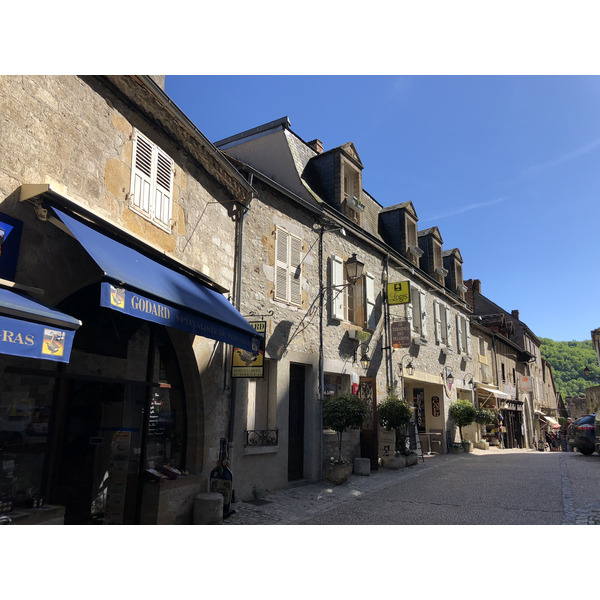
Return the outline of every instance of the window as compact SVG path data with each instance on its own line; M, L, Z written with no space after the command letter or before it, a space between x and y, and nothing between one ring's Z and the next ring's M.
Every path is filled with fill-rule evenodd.
M273 385L272 379L276 379L274 370L271 378L271 369L275 369L275 365L270 360L264 360L264 377L259 379L248 379L247 396L248 400L246 434L245 447L264 446L276 446L278 442L278 432L276 426L276 404L273 400L274 396L272 389Z
M466 353L469 357L471 354L471 347L470 324L468 318L457 314L456 319L457 341L457 350L459 354Z
M360 225L360 212L365 209L360 198L360 188L359 173L347 171L344 173L343 184L343 199L342 203L343 207L343 213L354 222Z
M426 317L425 292L413 287L411 290L411 303L406 304L407 310L407 319L411 322L412 332L418 335L422 338L426 338L427 334L426 329Z
M362 278L353 283L348 282L345 271L343 258L333 255L331 259L331 285L330 293L332 318L339 320L346 320L358 326L372 330L376 328L375 315L375 295L374 276L369 273L365 273Z
M275 299L300 306L302 301L301 290L301 278L302 242L300 238L291 234L282 228L276 227L276 254L275 277L275 291L274 295Z
M131 188L129 198L131 208L163 229L170 231L172 212L172 193L174 164L172 159L163 151L142 134L136 130L134 139Z
M448 346L451 346L451 332L450 309L438 302L434 302L435 321L436 343Z

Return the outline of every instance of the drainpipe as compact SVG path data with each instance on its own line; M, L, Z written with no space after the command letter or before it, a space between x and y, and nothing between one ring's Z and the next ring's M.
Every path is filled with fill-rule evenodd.
M247 205L239 205L242 212L236 222L236 227L235 264L234 271L235 281L233 299L233 305L239 312L242 289L242 273L243 241L244 225L251 202L254 196L253 192L249 192ZM230 445L234 439L235 421L235 410L237 391L237 379L231 378L231 394L229 419L228 428L228 439ZM252 185L253 179L253 174L250 174L249 184Z
M391 342L391 319L389 305L387 298L387 285L389 281L389 254L386 254L385 258L384 275L383 306L382 304L384 320L385 343L386 353L386 383L388 390L394 385L393 377L393 366ZM402 389L400 392L402 398Z
M323 332L324 293L323 272L323 247L324 225L321 225L319 232L318 255L319 267L318 265L319 281L319 362L318 367L319 375L318 394L319 416L319 465L318 469L319 475L319 481L323 481L323 411L324 389L324 365Z

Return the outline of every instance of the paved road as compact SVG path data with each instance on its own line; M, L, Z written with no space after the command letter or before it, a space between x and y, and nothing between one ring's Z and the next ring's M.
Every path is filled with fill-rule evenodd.
M237 512L226 520L227 525L262 524L307 524L486 525L521 525L600 524L600 457L595 454L589 457L576 453L544 453L531 450L507 450L491 449L487 451L477 450L468 454L432 455L415 466L395 471L380 470L368 476L353 475L347 483L337 486L321 483L292 488L272 493L254 503L238 502L233 505Z

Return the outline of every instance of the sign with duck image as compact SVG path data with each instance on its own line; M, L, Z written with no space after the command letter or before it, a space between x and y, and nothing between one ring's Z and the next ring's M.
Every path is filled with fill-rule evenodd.
M264 360L266 329L266 321L248 322L256 331L260 336L260 342L258 352L254 353L240 348L234 347L232 361L232 378L264 378Z

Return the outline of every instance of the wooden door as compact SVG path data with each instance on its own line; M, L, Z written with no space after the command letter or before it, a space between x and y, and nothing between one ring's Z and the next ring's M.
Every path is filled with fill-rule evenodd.
M361 457L370 459L371 466L371 470L378 470L378 424L376 394L376 382L375 378L361 377L359 381L359 396L366 403L368 414L360 431L360 443Z

